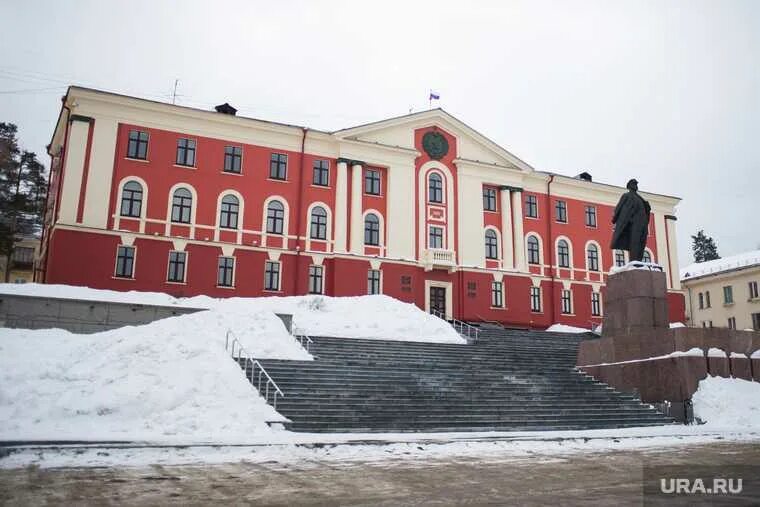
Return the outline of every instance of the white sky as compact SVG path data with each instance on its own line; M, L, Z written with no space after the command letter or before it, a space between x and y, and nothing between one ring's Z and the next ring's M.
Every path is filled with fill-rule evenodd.
M585 169L598 181L622 185L635 176L644 190L683 197L677 212L681 266L691 262L690 236L700 227L715 238L722 256L760 247L760 1L510 2L381 1L322 2L56 1L49 2L0 0L0 120L18 124L22 145L42 155L52 132L65 86L71 83L168 101L175 77L180 80L177 103L205 108L227 101L241 110L238 114L332 130L427 108L428 89L441 93L440 106L537 168L574 176Z

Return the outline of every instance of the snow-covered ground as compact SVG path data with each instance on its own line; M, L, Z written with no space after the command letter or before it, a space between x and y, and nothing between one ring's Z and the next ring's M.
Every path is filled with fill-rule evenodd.
M217 309L221 311L263 311L292 314L295 328L304 334L352 338L381 339L446 343L465 343L464 339L446 322L421 310L414 305L382 295L351 297L306 296L253 298L212 298L205 296L178 298L163 293L131 291L123 292L62 285L32 284L0 284L0 293L61 298L210 309Z
M695 416L706 423L706 427L719 429L738 430L753 430L760 431L760 382L754 382L741 379L709 376L701 381L697 391L692 398Z

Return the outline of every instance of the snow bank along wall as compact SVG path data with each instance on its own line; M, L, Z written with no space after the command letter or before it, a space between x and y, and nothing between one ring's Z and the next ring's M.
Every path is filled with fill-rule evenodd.
M64 329L74 333L93 333L130 325L142 325L164 318L203 311L199 308L174 307L72 299L0 294L0 327L33 329L56 328Z

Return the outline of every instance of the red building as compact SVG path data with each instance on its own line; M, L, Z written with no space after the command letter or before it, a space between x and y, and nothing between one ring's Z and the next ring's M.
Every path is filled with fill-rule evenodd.
M586 327L601 320L604 309L604 282L610 267L625 260L622 253L609 250L612 211L624 188L593 182L588 175L570 177L538 171L443 110L436 109L333 132L326 132L236 116L234 108L225 105L206 111L71 86L65 98L50 146L51 180L41 258L40 281L118 290L160 291L176 295L243 296L322 294L340 297L378 292L465 320L489 320L517 326L544 327L556 322ZM684 320L684 299L678 280L674 210L679 198L643 192L653 208L647 254L667 270L672 320Z

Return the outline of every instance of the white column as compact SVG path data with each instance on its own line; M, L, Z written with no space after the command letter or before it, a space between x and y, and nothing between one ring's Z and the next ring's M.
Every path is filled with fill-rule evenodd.
M343 160L338 160L337 165L335 215L334 226L335 230L334 234L335 246L334 248L336 252L343 253L347 251L347 245L348 229L347 225L348 209L348 190L347 161Z
M363 253L363 232L362 209L363 188L362 187L362 166L360 162L352 162L351 207L351 222L350 227L351 231L350 238L350 250L352 253L359 254Z
M511 193L512 209L512 213L514 225L514 257L515 267L518 271L527 272L528 270L525 257L525 247L523 221L523 206L522 202L523 194L521 190L513 190Z
M413 162L401 164L394 164L388 168L386 203L387 208L386 215L387 256L395 258L415 259L415 208L417 200L415 194L415 174Z
M504 188L499 191L501 212L502 256L503 261L501 266L505 269L512 269L514 265L513 238L512 221L512 214L510 198L511 191Z
M87 226L105 228L108 221L110 192L114 172L113 168L117 137L118 123L115 119L107 118L98 118L94 125L86 193L82 223ZM150 189L144 189L145 193Z
M681 290L680 277L680 272L678 260L678 253L676 239L676 222L675 217L671 218L666 217L665 221L666 225L669 252L669 267L673 276L672 279L672 285L674 290Z
M69 137L66 147L64 173L63 185L59 210L59 221L62 223L75 224L80 194L87 190L81 186L87 147L87 140L90 127L90 123L80 119L75 119L70 122Z
M656 257L656 262L663 267L666 273L667 288L672 290L670 264L670 258L667 246L666 233L666 227L664 215L661 213L652 213L650 219L654 221L654 226L656 245L657 250Z

